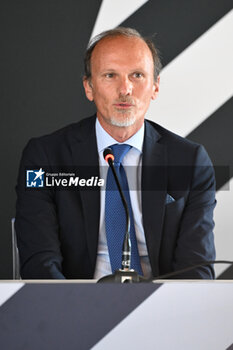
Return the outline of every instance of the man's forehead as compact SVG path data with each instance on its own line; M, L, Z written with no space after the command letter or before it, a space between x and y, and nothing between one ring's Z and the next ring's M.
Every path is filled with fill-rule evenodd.
M119 61L122 57L122 55L127 56L135 55L139 58L143 58L147 57L153 61L152 54L148 46L143 39L134 36L130 37L123 36L122 34L118 36L110 37L106 37L99 41L93 51L91 59L92 63L97 61L101 59L105 59L110 56L113 59L119 57Z

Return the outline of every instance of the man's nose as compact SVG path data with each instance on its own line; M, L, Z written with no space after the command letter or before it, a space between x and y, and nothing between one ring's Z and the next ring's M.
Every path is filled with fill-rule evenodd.
M132 82L130 81L129 77L121 77L119 84L119 94L123 96L131 95L132 94L133 86Z

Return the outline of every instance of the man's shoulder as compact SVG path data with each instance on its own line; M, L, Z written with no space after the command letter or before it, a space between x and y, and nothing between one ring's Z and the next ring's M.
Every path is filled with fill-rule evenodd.
M94 138L95 132L95 123L96 117L92 116L81 120L79 122L68 125L49 134L37 137L31 138L28 142L26 146L23 151L23 159L32 160L37 160L37 163L47 164L47 159L49 159L53 162L60 162L62 163L69 159L72 150L77 150L79 146L79 142L90 140L91 137Z
M155 133L159 143L162 144L173 147L173 146L177 147L194 149L201 146L201 145L193 141L179 135L150 120L146 120L146 126L148 133L146 134L150 134Z
M75 142L81 139L84 139L89 135L95 130L95 123L96 115L82 119L79 121L75 123L70 124L57 130L45 135L37 137L34 137L29 140L28 144L38 144L52 146L52 145L56 146L57 145L66 144L71 142Z
M167 129L156 123L148 120L146 120L146 135L150 137L154 134L158 143L166 148L167 158L168 156L168 162L176 164L176 163L181 164L192 164L195 162L196 158L200 158L200 163L206 163L211 164L209 157L203 145L200 144L193 141L180 136Z
M93 116L82 119L79 121L65 126L48 134L34 138L38 140L43 142L50 141L56 141L56 139L60 139L68 137L75 137L80 138L78 137L83 136L83 132L88 133L93 127L94 129L96 116L95 115Z

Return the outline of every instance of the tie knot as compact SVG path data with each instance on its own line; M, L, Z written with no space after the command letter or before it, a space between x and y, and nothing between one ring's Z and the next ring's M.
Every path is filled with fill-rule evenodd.
M114 156L114 163L117 164L121 164L124 157L129 150L130 150L131 146L127 144L114 144L116 145L112 145L111 148L113 152Z

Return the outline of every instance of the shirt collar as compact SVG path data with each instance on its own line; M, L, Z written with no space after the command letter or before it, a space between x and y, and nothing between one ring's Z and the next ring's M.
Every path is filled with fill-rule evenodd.
M108 147L119 142L117 141L106 132L101 125L98 120L98 118L96 118L96 131L97 143L98 153L99 153ZM144 122L142 126L134 135L124 142L121 144L127 144L135 148L141 152L142 152L143 143L144 137L144 133L145 127Z

